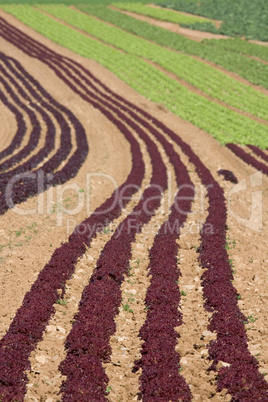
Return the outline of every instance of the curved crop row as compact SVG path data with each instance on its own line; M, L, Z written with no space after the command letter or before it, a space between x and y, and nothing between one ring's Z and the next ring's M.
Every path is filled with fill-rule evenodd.
M5 66L0 65L1 81L8 93L15 103L27 113L33 128L28 143L22 150L0 165L4 169L9 168L18 163L32 151L36 148L39 140L41 127L37 112L41 115L46 125L46 138L44 146L34 155L30 159L13 169L1 174L0 179L2 190L0 201L0 214L5 213L9 207L26 200L27 198L47 189L48 187L63 183L75 176L87 156L88 150L88 146L84 129L72 112L54 100L41 86L15 59L7 57L1 52L1 61ZM55 127L50 117L49 112L53 115L60 128L60 146L52 157L40 167L36 170L32 170L45 159L49 152L54 151L55 141ZM70 132L72 126L76 136L76 150L70 159L63 168L47 180L46 174L54 172L70 153L72 148ZM17 112L18 119L17 121L20 137L23 137L25 130L25 124L20 125L21 121ZM41 172L45 180L42 186L38 186L37 175ZM6 190L10 179L15 179L11 192ZM18 98L11 86L9 84L15 86L21 98ZM30 100L31 108L26 105ZM26 91L31 95L29 96Z
M226 147L230 149L233 153L241 159L248 164L252 166L256 169L262 172L267 175L268 175L268 166L263 163L259 161L251 155L243 150L242 148L235 144L234 144L228 143L230 144L226 144ZM256 153L258 152L255 149ZM263 152L262 155L265 155ZM267 155L266 158L267 160Z
M22 10L12 8L11 12L17 17L54 41L86 57L92 58L112 71L120 78L131 86L144 96L149 97L152 101L160 102L169 108L172 112L189 121L211 134L223 143L234 142L246 144L250 143L266 148L267 127L218 104L210 101L203 97L193 93L157 69L144 61L134 56L125 54L102 43L100 43L74 30L55 21L49 17L34 9L22 7ZM194 103L196 108L191 108ZM195 113L198 108L199 113Z
M268 88L267 79L268 67L257 61L248 58L241 54L214 46L213 47L203 42L199 43L182 35L178 34L157 26L152 25L133 17L111 9L102 5L95 6L83 5L79 5L78 8L103 20L105 20L121 28L138 36L175 50L191 55L194 55L217 64L241 76L254 84Z
M68 351L67 360L61 364L62 371L67 377L67 382L61 387L66 399L71 398L72 393L79 388L86 398L104 398L107 378L101 366L101 361L106 361L109 356L109 337L113 332L113 319L120 304L121 296L119 291L120 283L114 284L115 290L117 294L117 298L110 300L108 295L104 291L102 285L98 282L91 284L85 289L80 306L80 310L73 329L69 335L66 344ZM114 270L121 268L122 272L126 272L128 265L129 253L127 246L130 239L127 233L123 233L125 253L128 250L127 256L123 253L118 253L121 257L119 262L116 262L116 268L110 265L110 261L114 261L113 256L114 250L116 250L116 256L121 247L120 242L122 238L117 239L117 232L110 243L107 244L97 264L97 268L95 274L99 276L103 271L107 275L107 268L109 275L113 275ZM119 104L120 108L130 115L135 122L139 122L148 130L160 141L175 167L177 173L182 167L176 154L168 142L162 138L149 123L138 115L121 104ZM83 357L79 358L77 356L78 350L90 351L90 362ZM95 303L96 299L96 293L100 287L102 290L102 304L105 308ZM128 225L126 221L116 231L121 234ZM85 76L80 74L78 69L75 73L90 85ZM179 375L178 381L173 378L177 385L185 383ZM140 227L140 223L135 225L134 220L130 215L130 221L132 226ZM159 377L159 387L164 387L163 379ZM96 348L102 352L95 353L92 345L96 343ZM117 105L117 100L110 99L110 104ZM85 322L90 322L90 327L85 328ZM94 367L94 376L91 375L92 369ZM109 98L106 93L105 99L109 101ZM94 87L94 91L98 92L98 88ZM174 361L176 367L178 357ZM100 334L99 332L100 324L102 329ZM79 368L74 373L74 367ZM181 181L181 185L185 184L185 181ZM139 221L142 219L139 214ZM76 80L76 85L80 82ZM173 394L169 390L169 395ZM87 336L82 335L86 332Z

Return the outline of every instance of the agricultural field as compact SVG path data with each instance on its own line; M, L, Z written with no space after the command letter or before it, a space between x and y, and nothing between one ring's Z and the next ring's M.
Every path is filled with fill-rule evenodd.
M37 401L51 402L62 401L246 401L268 401L268 272L267 267L268 201L268 43L262 16L265 12L265 2L258 0L234 18L242 8L242 1L204 0L201 5L197 0L147 1L62 1L29 0L9 2L0 0L0 282L0 402Z

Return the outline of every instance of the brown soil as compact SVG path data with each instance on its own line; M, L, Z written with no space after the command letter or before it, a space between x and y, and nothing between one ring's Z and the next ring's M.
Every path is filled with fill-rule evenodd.
M268 65L268 62L257 57L251 56L246 56L254 60L256 60L264 64Z
M254 43L259 45L268 46L268 42L253 40L249 40L249 42Z
M0 12L7 20L58 52L74 59L86 67L111 89L159 119L188 143L224 189L228 208L228 229L229 254L236 270L234 284L241 295L240 308L244 315L254 317L247 325L250 351L259 359L261 373L268 373L267 282L268 188L268 179L264 175L256 187L252 187L255 170L238 159L227 149L202 130L172 114L160 105L153 103L141 96L96 62L81 57L54 44L5 13ZM207 203L204 190L193 167L176 145L176 150L181 156L197 189L193 212L189 217L179 242L180 269L182 273L179 286L187 294L182 300L183 325L177 329L180 335L177 349L182 356L182 374L190 385L195 401L226 401L231 399L223 393L216 393L215 374L208 373L207 344L215 335L207 331L209 316L203 307L202 290L200 282L201 271L195 250L199 243L198 229L206 216ZM48 205L43 215L21 216L11 210L1 217L1 244L9 244L0 254L2 268L0 272L0 336L4 335L25 295L56 247L66 240L71 230L69 216L64 214L62 225L57 227L56 214L51 212L51 207L55 202L55 193L49 192L44 195ZM74 93L47 67L36 59L32 59L0 38L1 51L17 59L47 90L53 97L73 111L86 129L90 150L87 160L75 178L69 183L76 183L86 191L86 173L105 173L112 176L120 184L125 180L131 166L131 157L128 145L121 134L105 117ZM122 286L125 303L131 296L131 312L121 311L116 319L117 329L111 340L113 353L111 362L106 369L110 379L111 392L108 397L110 401L122 401L137 400L140 372L133 374L131 370L135 359L139 356L140 339L136 336L145 319L144 298L150 279L147 275L148 249L152 243L155 232L154 226L145 227L134 243L131 264L133 275L130 282L125 281ZM50 322L43 339L31 356L32 369L29 375L29 383L26 401L59 401L58 390L63 379L57 368L64 355L64 342L71 327L71 320L77 310L82 291L89 279L104 244L109 240L111 233L100 233L87 252L77 265L74 277L67 283L66 306L56 305L56 313ZM109 196L113 189L110 182L98 177L91 182L90 194L91 206L93 210ZM246 189L232 195L233 184L225 181L216 173L221 168L233 171L241 183L245 179ZM262 192L262 221L250 220L252 194L257 191ZM7 142L14 134L14 117L5 113L7 135L0 135L0 149L4 148ZM164 204L152 222L158 225L168 214L168 203L166 198ZM37 196L20 205L20 209L33 208L37 205ZM78 224L88 215L85 207L79 214L70 217ZM142 146L147 167L146 179L147 183L151 173L149 157ZM71 196L71 206L77 202L76 195L66 191L66 197ZM171 192L174 196L174 175L170 179ZM171 168L163 151L158 144L170 172ZM136 201L132 201L127 207L130 212ZM122 214L114 224L116 225L124 218Z

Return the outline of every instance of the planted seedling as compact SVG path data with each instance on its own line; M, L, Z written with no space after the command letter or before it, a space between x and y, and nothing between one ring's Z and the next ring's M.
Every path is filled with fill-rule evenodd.
M133 313L133 310L131 309L129 304L127 302L126 304L122 304L123 310L124 311L128 312Z
M107 386L106 391L106 393L110 393L111 389L112 390L111 386Z
M132 268L130 265L127 270L127 275L130 277L134 275L131 273Z
M251 315L246 318L251 322L253 323L259 318L255 318Z
M57 304L62 305L66 305L67 303L68 302L64 299L58 299L56 302Z

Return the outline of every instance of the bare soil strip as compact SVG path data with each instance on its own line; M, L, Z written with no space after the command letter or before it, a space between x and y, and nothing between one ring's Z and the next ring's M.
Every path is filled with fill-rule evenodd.
M246 57L251 58L251 59L259 61L261 63L268 65L268 61L266 61L254 56L246 55Z

